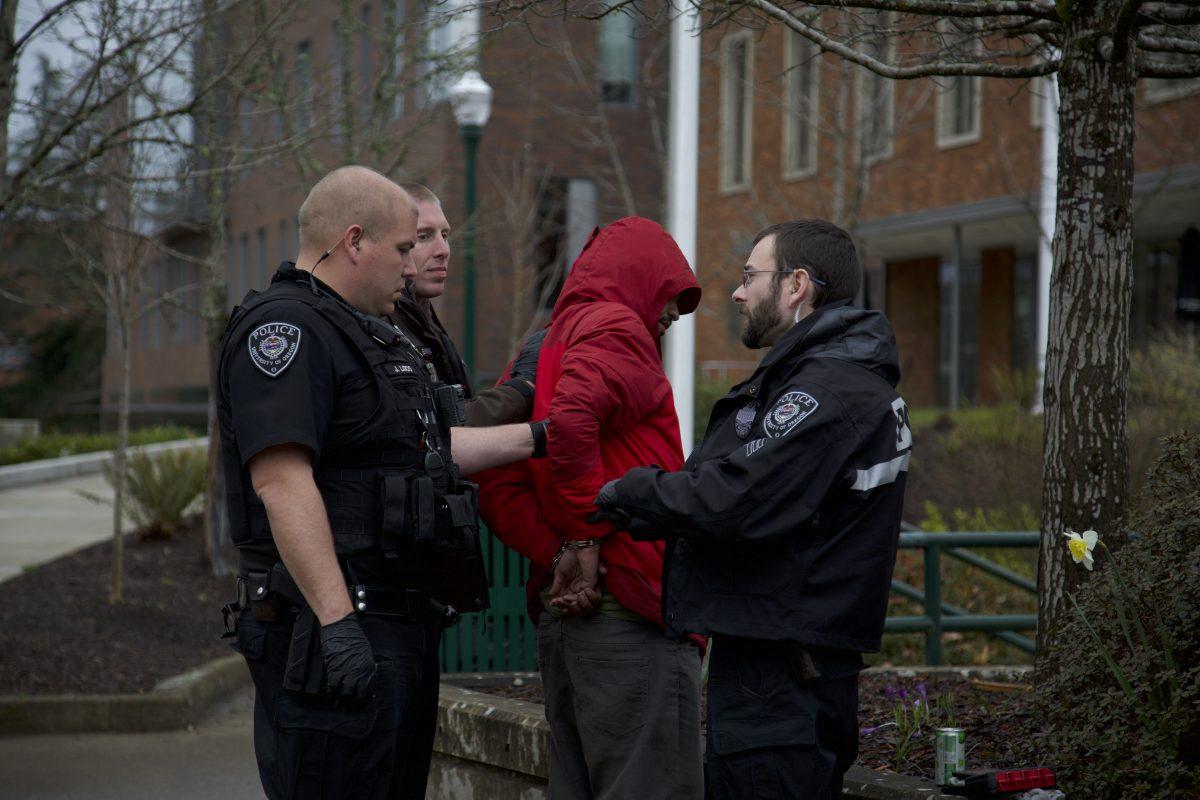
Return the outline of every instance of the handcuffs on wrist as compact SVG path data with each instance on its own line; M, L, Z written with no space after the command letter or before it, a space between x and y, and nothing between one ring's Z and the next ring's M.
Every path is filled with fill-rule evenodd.
M597 547L602 543L597 539L583 539L581 540L568 540L563 542L553 558L550 567L551 573L555 570L562 557L568 550L575 551Z

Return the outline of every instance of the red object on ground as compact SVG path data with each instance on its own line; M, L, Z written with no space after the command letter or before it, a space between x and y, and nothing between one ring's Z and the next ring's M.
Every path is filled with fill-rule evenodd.
M975 800L988 800L995 798L1008 797L1017 793L1039 788L1049 789L1057 786L1056 777L1052 769L1044 767L1000 770L998 769L980 769L954 772L953 777L956 782L942 788L945 793L971 798Z

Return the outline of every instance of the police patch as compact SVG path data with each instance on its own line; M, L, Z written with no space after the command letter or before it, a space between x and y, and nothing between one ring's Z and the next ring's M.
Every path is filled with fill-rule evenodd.
M281 374L290 364L298 351L301 340L301 331L298 327L285 323L276 322L263 324L250 333L248 341L249 354L254 365L265 374L273 378Z
M780 397L774 408L765 416L763 423L763 430L768 438L781 438L789 433L818 408L819 403L807 393L796 391L787 393Z
M758 407L757 401L752 401L738 410L735 419L735 433L740 438L745 438L749 433L754 420L757 415Z

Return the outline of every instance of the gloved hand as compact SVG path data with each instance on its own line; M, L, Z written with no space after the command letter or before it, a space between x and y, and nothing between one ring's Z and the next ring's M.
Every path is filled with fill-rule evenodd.
M357 703L364 703L371 698L376 671L372 648L353 612L336 622L323 626L320 631L322 657L326 673L326 682L332 695L340 699Z
M618 507L618 500L616 487L620 479L614 479L603 485L593 502L598 507L597 511L587 518L588 524L595 524L606 520L611 521L618 530L623 530L627 528L630 522L630 515Z
M547 330L543 328L533 333L526 341L513 363L510 373L510 378L524 380L531 384L535 382L540 352Z

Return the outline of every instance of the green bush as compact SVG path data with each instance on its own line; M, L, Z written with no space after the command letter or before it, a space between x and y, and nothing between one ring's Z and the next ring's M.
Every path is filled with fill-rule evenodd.
M116 448L116 433L71 434L51 431L20 439L0 449L0 465L12 464L86 453L110 450ZM133 446L192 438L197 434L192 430L178 425L165 425L130 431L129 444Z
M152 455L141 453L133 453L127 458L126 513L143 538L168 538L181 527L188 513L203 495L206 481L207 453L202 447L166 451ZM115 472L110 465L106 465L104 477L115 487Z
M703 439L710 416L715 403L729 392L733 383L700 377L698 372L694 386L693 441L697 446Z
M1061 785L1068 796L1104 799L1179 798L1200 797L1200 618L1200 437L1185 434L1168 438L1148 481L1144 509L1134 528L1137 537L1116 553L1115 563L1102 551L1096 551L1096 572L1080 589L1076 597L1080 613L1068 611L1045 655L1058 668L1035 687L1033 753L1020 754L1057 767ZM1134 697L1130 699L1089 630L1089 624L1127 677ZM1130 615L1128 625L1122 625L1121 597ZM1165 633L1169 643L1165 649L1160 638ZM1146 632L1140 636L1137 621Z

